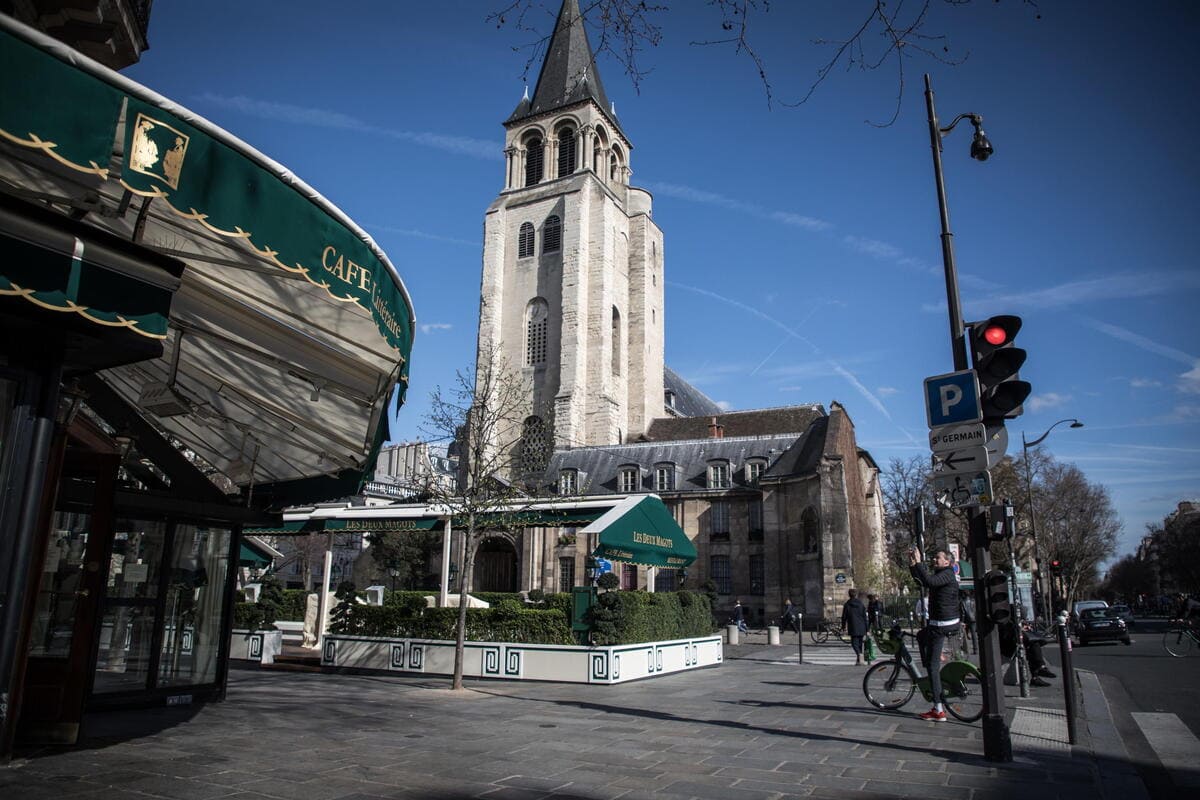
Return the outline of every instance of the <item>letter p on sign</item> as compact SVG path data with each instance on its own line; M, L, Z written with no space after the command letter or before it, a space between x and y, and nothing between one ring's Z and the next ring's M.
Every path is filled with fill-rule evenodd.
M939 387L941 417L949 417L954 406L961 402L963 395L961 388L954 384L946 384Z

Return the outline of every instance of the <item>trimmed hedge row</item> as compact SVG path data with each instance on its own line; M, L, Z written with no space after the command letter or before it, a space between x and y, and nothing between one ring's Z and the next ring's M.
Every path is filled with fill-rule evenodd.
M467 609L466 639L472 641L497 641L548 644L574 644L568 621L558 610L527 609L512 605L511 601L488 609ZM378 606L356 605L349 608L343 622L336 626L336 633L367 636L455 640L459 608L424 608L422 602L422 610L418 613L403 605Z
M710 635L714 630L709 597L687 590L669 593L651 593L640 591L611 591L600 594L597 605L592 608L593 642L598 645L613 645L676 640Z
M238 602L234 604L233 625L234 629L255 631L263 629L264 614L263 610L258 604L249 602Z

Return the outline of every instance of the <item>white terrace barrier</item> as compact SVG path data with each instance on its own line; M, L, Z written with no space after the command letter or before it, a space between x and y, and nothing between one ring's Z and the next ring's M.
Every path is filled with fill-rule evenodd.
M595 647L481 642L465 642L463 675L473 677L577 683L613 684L717 665L723 661L722 637L714 636L693 639ZM442 675L453 674L455 642L418 639L394 639L326 634L322 649L322 666L328 667Z

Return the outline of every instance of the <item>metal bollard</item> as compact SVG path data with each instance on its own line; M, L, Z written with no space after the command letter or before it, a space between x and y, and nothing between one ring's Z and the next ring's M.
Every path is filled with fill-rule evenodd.
M772 625L767 627L768 635L768 645L780 645L781 642L780 637L780 627Z
M803 613L801 612L797 614L797 626L799 630L798 637L798 663L803 664Z
M1073 668L1070 636L1067 629L1066 615L1062 614L1058 620L1058 635L1059 641L1066 716L1069 744L1076 745L1076 709L1075 676Z

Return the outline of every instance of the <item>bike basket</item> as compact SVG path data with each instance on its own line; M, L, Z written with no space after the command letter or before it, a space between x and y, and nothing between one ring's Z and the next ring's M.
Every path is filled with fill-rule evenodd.
M877 647L880 653L887 655L895 655L899 650L901 641L897 639L892 639L885 636L876 636L875 639Z

